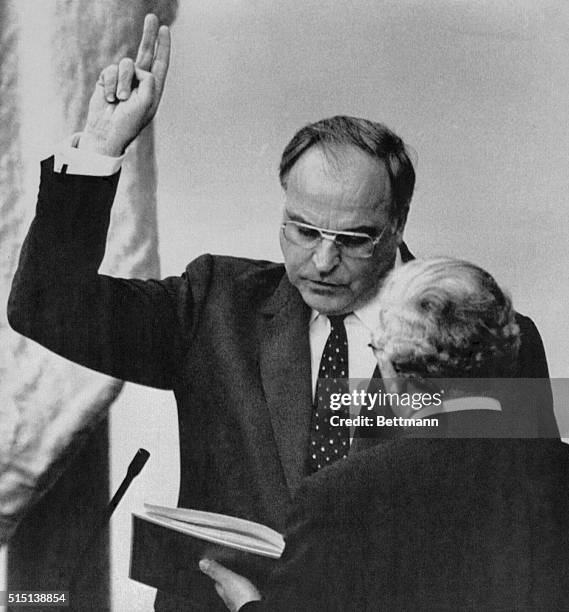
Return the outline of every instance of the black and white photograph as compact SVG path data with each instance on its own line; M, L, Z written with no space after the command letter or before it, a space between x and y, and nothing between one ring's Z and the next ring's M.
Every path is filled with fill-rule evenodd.
M562 0L111 0L0 0L0 609L132 612L316 612L569 610L569 280L569 6Z

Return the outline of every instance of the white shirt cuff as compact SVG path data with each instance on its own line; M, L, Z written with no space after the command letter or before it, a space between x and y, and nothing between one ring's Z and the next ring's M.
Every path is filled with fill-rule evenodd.
M119 157L112 157L76 148L82 133L78 132L61 142L56 148L54 158L54 172L60 173L64 170L67 174L93 176L109 176L115 174L120 168L125 157L125 154Z

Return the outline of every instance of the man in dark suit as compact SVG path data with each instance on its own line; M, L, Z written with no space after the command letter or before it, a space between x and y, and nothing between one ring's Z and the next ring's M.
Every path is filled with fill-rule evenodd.
M9 302L9 320L14 329L73 361L118 378L174 391L178 405L181 458L180 505L241 516L282 530L291 497L310 468L308 462L322 426L314 418L313 403L321 356L332 337L330 317L344 317L350 377L370 378L375 362L367 344L376 320L377 297L382 278L395 265L412 257L401 240L414 184L414 171L401 140L381 124L339 116L304 128L295 136L283 154L280 178L287 195L280 238L285 264L203 255L190 264L181 277L148 282L110 278L97 273L102 257L118 173L107 176L85 176L85 169L53 159L43 162L37 212L24 246ZM103 71L96 87L78 148L96 155L118 158L155 114L164 85L169 59L169 31L152 16L147 18L136 63L127 58ZM519 317L524 333L520 377L547 377L547 366L539 334L529 318ZM186 608L200 610L206 601L219 606L215 592L196 568L195 602L184 601ZM555 429L551 406L543 428Z

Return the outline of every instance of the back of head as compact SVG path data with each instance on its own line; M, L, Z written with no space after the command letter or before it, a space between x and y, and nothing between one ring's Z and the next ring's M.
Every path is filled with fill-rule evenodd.
M426 378L496 378L510 376L515 366L520 340L511 300L488 272L468 262L447 258L437 258L412 261L392 271L383 287L379 329L374 338L374 344L385 352L398 372L417 374Z
M383 124L364 119L346 116L334 116L303 127L295 134L283 151L279 171L281 185L286 190L288 174L298 159L312 146L318 146L333 158L335 149L341 146L353 146L384 163L390 178L392 194L390 217L392 222L400 226L405 222L413 192L415 181L415 172L404 143L400 138Z

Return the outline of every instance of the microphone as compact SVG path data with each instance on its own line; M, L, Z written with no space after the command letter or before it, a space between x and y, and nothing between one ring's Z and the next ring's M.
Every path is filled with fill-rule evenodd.
M74 591L79 581L82 577L80 568L85 567L83 563L89 552L93 547L101 532L105 527L109 521L114 511L122 499L134 479L141 471L151 454L147 450L140 448L132 459L130 463L125 477L110 502L102 513L98 522L87 543L83 549L80 555L72 573L69 585L69 592Z
M141 471L151 454L147 450L140 448L135 455L130 464L127 470L127 473L118 489L102 515L99 526L102 527L109 521L111 516L134 479Z

